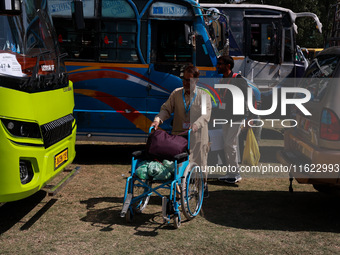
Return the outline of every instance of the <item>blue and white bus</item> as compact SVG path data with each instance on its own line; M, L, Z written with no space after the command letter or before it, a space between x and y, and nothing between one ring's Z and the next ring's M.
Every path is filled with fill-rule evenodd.
M183 86L180 77L184 66L190 63L198 67L203 78L216 75L217 52L210 39L205 22L208 17L203 17L201 9L196 1L190 0L83 0L83 10L85 25L85 30L74 29L71 11L71 0L49 0L49 9L52 15L60 45L68 54L66 61L69 78L74 82L75 102L75 107L74 111L78 126L78 137L82 140L100 140L122 142L144 142L147 136L150 125L161 106L175 88ZM161 128L171 130L171 122L167 121Z
M220 52L225 48L221 41L224 36L228 39L229 49L228 54L234 57L235 61L235 70L241 71L242 75L250 79L260 79L294 77L301 77L308 63L305 59L299 47L296 43L298 28L295 22L297 18L308 17L313 19L318 30L321 34L322 26L316 14L307 12L299 13L295 13L291 10L277 6L254 4L219 4L207 3L200 5L205 8L213 8L222 14L211 26L210 32L216 41L217 48Z
M206 3L201 5L204 9L212 8L221 14L218 19L211 23L209 27L209 32L215 43L216 47L219 52L225 51L234 58L235 62L234 71L241 72L242 75L255 83L259 88L261 92L261 107L268 110L272 104L272 89L275 87L279 89L283 86L288 86L284 82L286 78L300 78L309 64L296 42L298 32L298 28L295 22L297 18L312 18L317 28L321 34L322 26L316 14L310 12L296 13L291 10L277 6L254 4L228 4ZM289 86L296 86L296 84L289 82ZM279 117L279 111L272 116ZM225 39L227 42L227 48L224 43Z

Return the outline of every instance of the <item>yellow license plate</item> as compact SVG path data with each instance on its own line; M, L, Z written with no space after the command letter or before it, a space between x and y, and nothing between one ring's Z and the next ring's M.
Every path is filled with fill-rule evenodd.
M62 165L64 163L68 160L68 149L65 149L65 150L56 155L54 159L55 165L55 169Z

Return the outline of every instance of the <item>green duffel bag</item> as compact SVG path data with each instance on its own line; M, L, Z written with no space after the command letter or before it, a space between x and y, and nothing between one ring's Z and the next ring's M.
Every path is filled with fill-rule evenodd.
M149 179L148 171L148 167L150 163L150 161L143 161L139 163L137 168L136 171L136 175L141 179L145 180Z

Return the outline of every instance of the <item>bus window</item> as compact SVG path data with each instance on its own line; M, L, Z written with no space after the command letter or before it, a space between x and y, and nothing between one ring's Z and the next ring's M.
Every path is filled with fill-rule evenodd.
M185 36L186 32L186 26L193 27L193 14L191 8L184 3L179 4L167 2L154 2L149 9L149 17L151 20L151 53L150 58L152 63L167 65L192 63L193 57L193 49L192 45L188 43Z
M137 47L136 43L137 31L136 16L134 10L128 2L124 0L118 0L114 1L110 0L102 0L102 14L100 42L100 60L114 62L138 62ZM105 19L110 18L112 19Z
M62 17L67 18L71 18L71 4L72 0L49 0L48 3L49 12L54 16ZM83 7L84 17L87 18L93 18L95 15L95 0L83 0L82 3L83 3Z
M293 32L291 28L285 28L284 31L284 39L285 37L284 44L284 62L292 62L293 60L294 49L293 46Z
M11 34L7 33L11 28L11 24L10 23L6 18L5 16L0 16L0 50L5 51L10 51L16 53L22 53L21 51L23 48L22 41L19 36L18 30L14 30Z
M135 12L129 3L124 0L111 1L105 0L102 1L102 18L96 18L95 14L93 10L94 0L84 1L85 30L77 30L68 24L73 20L64 17L69 15L64 12L60 12L54 11L56 29L58 32L58 39L63 51L68 53L67 58L71 60L98 61L109 62L140 62L137 52L137 25ZM52 8L53 4L49 6Z
M148 48L148 37L146 36L141 36L140 39L140 47L142 55L142 57L145 59L143 60L147 60L148 51L147 46ZM148 21L146 20L141 20L140 25L141 23L141 35L146 35L148 30Z
M118 0L114 1L110 0L103 0L102 3L102 17L121 18L135 18L135 14L132 8L128 2L124 0Z
M228 16L229 20L229 29L228 33L229 37L229 44L230 50L229 48L230 55L235 56L240 56L244 55L244 45L243 37L244 32L243 11L239 10L226 9L222 11L224 14Z
M185 37L185 28L183 22L177 21L162 21L154 20L152 26L152 49L151 62L160 62L164 63L175 62L181 62L188 63L192 61L192 46L187 43ZM173 29L175 27L178 29Z
M249 55L255 60L266 62L270 62L275 63L279 61L279 41L278 26L278 22L269 21L265 22L258 22L260 21L251 22L249 19L248 23L249 35L248 41L249 47Z
M97 55L95 45L96 41L96 23L93 19L89 20L85 19L85 24L86 30L82 31L76 31L73 27L68 25L70 21L62 19L63 20L58 20L56 26L58 30L58 40L63 51L68 53L67 59L72 59L95 60Z
M100 46L100 60L113 62L138 62L136 39L137 31L137 26L135 21L115 20L111 21L107 21L103 20L101 23Z

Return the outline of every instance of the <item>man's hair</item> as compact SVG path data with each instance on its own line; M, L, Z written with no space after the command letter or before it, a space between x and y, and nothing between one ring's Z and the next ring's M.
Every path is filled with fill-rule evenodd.
M193 74L194 79L195 78L198 78L200 74L200 73L197 67L196 67L192 65L188 65L185 69L184 72L185 74L185 72Z
M234 66L234 61L232 57L228 55L229 56L220 56L218 59L218 60L223 62L223 63L227 65L230 64L230 69L232 70Z

